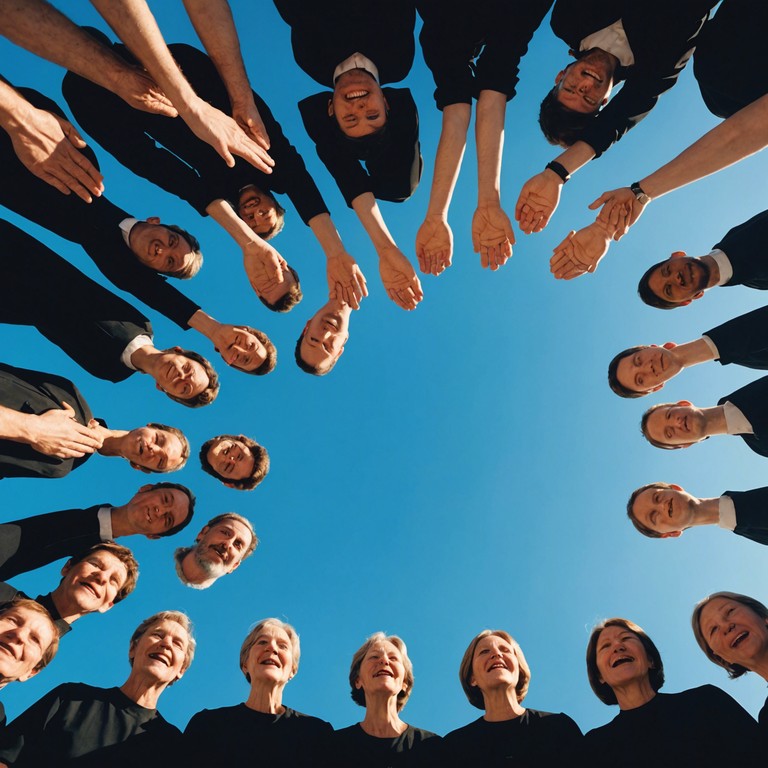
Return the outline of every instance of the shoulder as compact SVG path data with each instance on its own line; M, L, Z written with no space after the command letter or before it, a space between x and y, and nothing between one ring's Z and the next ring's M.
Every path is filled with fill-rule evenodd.
M296 726L308 731L315 731L319 733L324 732L331 732L333 729L330 723L315 716L309 715L286 707L283 716L285 719L295 722Z
M236 705L213 709L204 709L194 714L190 719L185 729L185 734L195 730L199 730L217 727L222 723L229 722L235 717L239 715L243 705Z

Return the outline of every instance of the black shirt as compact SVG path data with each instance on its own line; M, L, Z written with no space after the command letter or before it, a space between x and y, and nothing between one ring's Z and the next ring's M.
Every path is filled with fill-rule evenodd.
M409 768L420 766L431 767L437 765L436 761L440 738L431 732L410 726L401 734L394 738L381 738L372 736L366 733L358 723L349 727L333 732L328 742L327 759L325 765L329 768Z

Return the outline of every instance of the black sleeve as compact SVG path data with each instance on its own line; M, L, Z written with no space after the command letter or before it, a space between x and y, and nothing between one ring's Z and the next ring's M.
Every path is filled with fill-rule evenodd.
M768 306L766 306L732 319L716 327L705 332L717 347L719 355L718 359L721 364L725 365L733 363L756 369L768 369Z
M42 766L47 763L42 751L46 740L45 736L46 728L59 709L62 700L60 694L64 686L58 686L33 704L6 727L0 734L0 762L10 766Z

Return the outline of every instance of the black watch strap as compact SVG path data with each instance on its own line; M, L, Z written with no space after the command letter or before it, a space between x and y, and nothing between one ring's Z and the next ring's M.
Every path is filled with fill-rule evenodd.
M560 163L556 161L550 161L545 167L545 169L549 169L558 175L565 184L570 178L570 176L566 168Z
M638 181L631 184L630 188L636 198L640 203L644 205L648 203L651 199L644 191Z

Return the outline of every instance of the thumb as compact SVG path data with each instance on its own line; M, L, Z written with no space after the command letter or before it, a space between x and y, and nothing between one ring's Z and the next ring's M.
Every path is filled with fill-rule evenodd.
M87 144L76 129L70 122L55 115L54 115L60 124L65 135L72 144L79 149L84 148Z
M610 192L605 192L588 206L589 210L594 210L606 203L610 200L612 196Z

